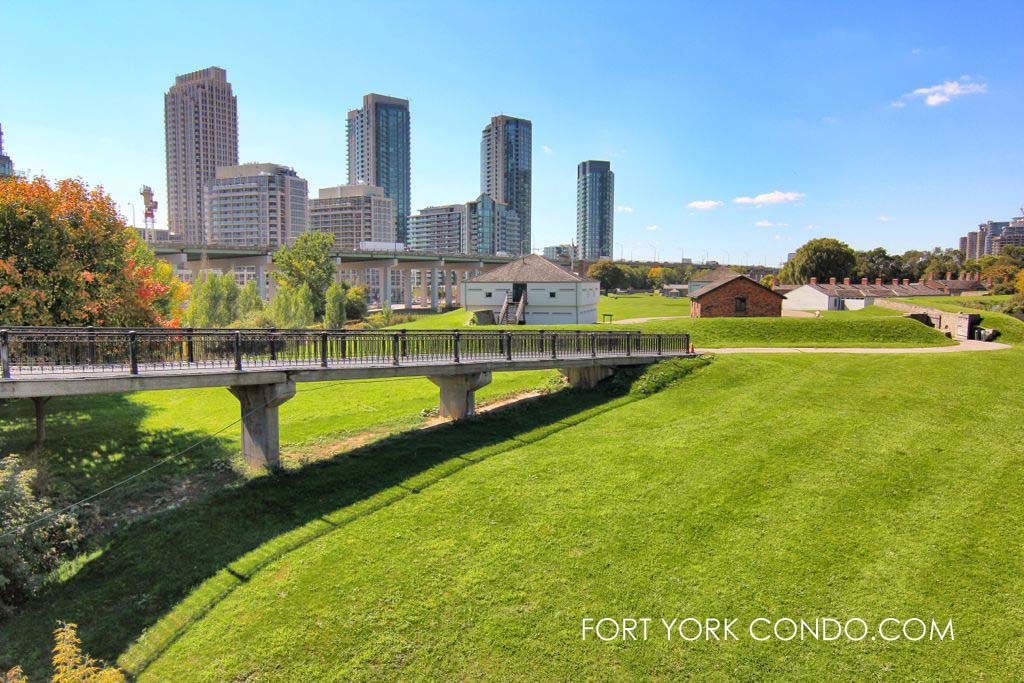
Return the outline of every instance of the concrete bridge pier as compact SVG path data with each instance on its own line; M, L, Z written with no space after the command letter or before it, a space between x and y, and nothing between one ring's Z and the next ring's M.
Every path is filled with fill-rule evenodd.
M475 391L488 384L492 381L492 372L484 372L456 375L432 376L428 378L440 388L440 416L458 420L475 415Z
M276 469L280 464L279 416L278 407L296 394L295 382L287 381L282 383L236 386L227 387L240 402L242 418L242 450L243 456L250 467Z
M591 366L587 367L572 367L559 369L560 371L568 380L570 385L575 388L590 389L594 388L599 382L613 375L615 371L615 367L603 366Z

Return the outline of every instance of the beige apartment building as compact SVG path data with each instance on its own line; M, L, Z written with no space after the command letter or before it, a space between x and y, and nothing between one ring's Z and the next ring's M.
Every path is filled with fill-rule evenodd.
M179 76L165 95L165 142L166 146L168 227L172 237L193 244L202 244L205 240L203 200L206 184L215 178L217 167L238 165L237 103L224 69L216 67L208 68Z
M362 243L395 243L395 201L385 196L383 188L370 185L342 185L319 189L319 198L309 199L309 226L312 231L334 234L336 249L346 251L359 250Z
M259 247L276 247L291 243L308 229L308 183L291 168L273 163L249 163L240 165L216 168L215 179L208 181L204 198L206 243L228 246Z

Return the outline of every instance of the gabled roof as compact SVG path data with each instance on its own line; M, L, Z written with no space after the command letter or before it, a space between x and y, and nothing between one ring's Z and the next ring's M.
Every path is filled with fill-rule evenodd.
M771 289L748 277L734 272L735 277L728 277L713 282L701 288L697 293L692 295L690 299L698 300L709 293L731 284L739 280L745 280L779 297L780 299L785 298L784 295Z
M977 292L987 291L987 287L979 280L942 279L938 280L926 281L922 284L933 284L952 291L979 291Z
M585 278L565 270L542 256L531 254L464 281L468 283L489 282L510 282L515 283L544 282L595 282L589 278Z
M722 280L731 280L742 275L732 269L725 266L719 266L708 274L700 277L694 277L690 279L690 283L703 283L716 282Z
M845 298L882 298L928 296L934 296L937 290L921 283L899 284L861 284L855 283L845 284L825 284L819 283L804 285L832 297Z

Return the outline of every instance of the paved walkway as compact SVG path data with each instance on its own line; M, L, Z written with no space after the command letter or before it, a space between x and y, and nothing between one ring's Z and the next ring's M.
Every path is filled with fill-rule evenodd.
M695 349L697 353L729 354L748 353L761 353L765 354L782 353L829 353L852 354L912 354L935 353L948 353L972 351L993 351L1013 348L1009 345L996 342L970 341L959 341L956 346L893 348L855 348L779 347L744 347Z
M637 324L652 321L663 320L686 319L690 319L689 315L684 316L675 316L653 317L644 317L618 320L612 321L612 324L627 325Z

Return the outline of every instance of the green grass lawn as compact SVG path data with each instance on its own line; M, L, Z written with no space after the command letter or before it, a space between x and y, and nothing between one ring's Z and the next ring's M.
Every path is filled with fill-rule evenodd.
M891 317L904 315L902 312L873 305L856 310L821 311L821 317L843 319L869 317Z
M664 333L689 332L698 348L714 348L743 346L764 347L794 346L815 347L923 347L953 344L938 332L918 322L900 316L868 315L827 316L819 318L716 318L657 320L625 326L603 324L593 325L570 325L544 328L549 329L610 331L623 330L639 330ZM404 329L499 329L487 326L476 327L468 326L470 314L462 309L400 325ZM512 326L506 328L519 330L540 329L535 326Z
M174 511L147 523L69 580L75 599L66 598L87 645L103 656L115 656L143 681L461 679L777 679L1018 680L1024 675L1022 601L1024 590L1024 450L1022 350L988 353L908 356L735 356L721 358L660 393L644 398L564 391L512 412L393 441L277 480L261 479L217 496L205 509ZM583 617L692 617L722 617L863 618L873 626L888 616L954 621L956 640L941 642L690 642L582 642L579 630ZM130 649L112 648L100 586L146 574L159 594L163 573L188 573L193 562L214 573L167 614L150 613L157 622ZM1 635L22 638L17 620Z
M611 314L615 320L650 317L683 316L687 317L690 313L690 298L672 298L659 295L640 294L601 296L598 305L599 320L602 314Z
M554 678L811 677L888 672L897 677L1009 677L1020 660L1011 656L1024 640L1020 616L1005 609L1024 586L1019 541L1024 513L1020 470L1022 350L928 356L725 356L653 397L564 390L467 423L409 432L437 402L436 387L422 379L306 384L280 411L288 472L277 477L247 475L237 459L237 426L95 505L112 523L54 577L43 595L0 623L0 669L19 663L44 679L50 632L58 619L76 622L90 654L119 662L145 680L283 680L413 678ZM211 389L58 400L49 404L49 452L40 459L44 486L62 500L96 491L237 419L238 404L225 390ZM957 643L792 645L744 643L687 647L682 657L677 643L598 645L577 639L583 616L745 616L762 612L775 616L945 616L958 622ZM908 319L867 316L861 318L659 320L636 327L653 331L691 331L699 345L922 345L948 343L939 333ZM32 436L29 403L0 405L0 449L24 452ZM551 386L552 372L498 373L479 399ZM1023 324L1003 315L1007 337L1024 342ZM369 430L382 438L366 445L345 442ZM431 318L461 325L466 313L458 311Z

